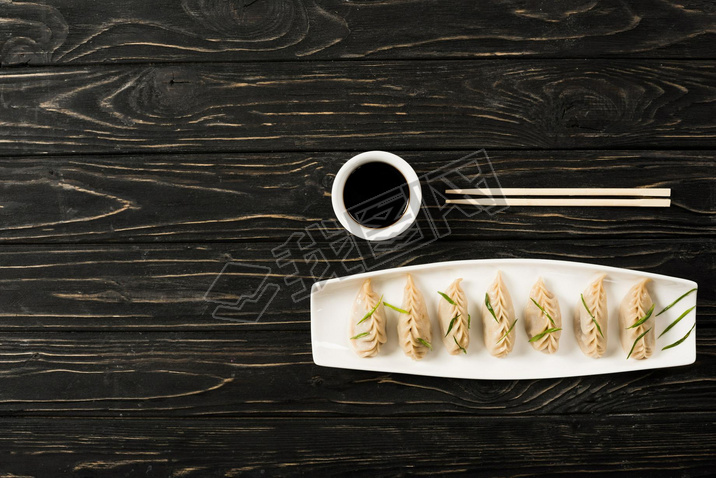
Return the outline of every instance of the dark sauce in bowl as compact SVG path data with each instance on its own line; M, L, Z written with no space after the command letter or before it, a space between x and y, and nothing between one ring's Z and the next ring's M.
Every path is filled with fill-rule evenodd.
M410 194L407 180L399 170L387 163L376 161L364 164L356 168L348 177L344 187L343 198L347 211L354 220L365 227L374 228L384 228L396 223L404 214L409 203Z

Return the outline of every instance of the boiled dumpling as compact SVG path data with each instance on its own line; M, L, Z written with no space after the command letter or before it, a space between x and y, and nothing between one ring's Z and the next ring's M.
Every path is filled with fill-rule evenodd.
M412 276L408 274L407 281L404 292L402 308L406 313L400 313L398 324L398 334L400 345L406 355L415 360L421 360L430 349L432 337L431 328L431 324L423 296L420 291L413 282Z
M370 279L366 279L363 283L355 299L352 311L350 326L350 341L357 354L362 357L370 357L374 356L379 352L380 346L386 342L386 322L384 309L379 296L373 291Z
M484 329L484 338L485 344L489 353L496 357L504 357L512 351L514 345L515 333L514 327L515 315L513 304L509 292L502 279L500 271L498 272L495 280L492 285L488 288L482 307L482 318ZM486 305L490 303L490 308Z
M542 279L543 278L539 278L530 291L530 299L527 304L524 311L525 330L530 339L542 334L542 337L530 343L536 350L549 354L556 352L559 347L559 341L561 334L561 330L548 333L543 333L547 330L556 328L561 329L562 324L559 304L557 299L553 293L547 289ZM535 302L540 305L538 307Z
M438 315L441 331L441 336L444 344L449 353L455 355L462 353L466 353L469 345L469 317L467 309L467 299L460 283L463 279L461 278L454 281L444 292L450 299L449 301L443 297L439 298Z
M588 357L599 358L605 353L607 346L608 315L606 291L603 284L606 274L600 274L584 291L579 301L574 319L574 326L575 336L581 350Z
M640 325L636 327L631 327L653 312L653 302L646 287L650 279L646 278L634 285L626 295L620 305L619 314L620 336L623 349L631 358L640 359L645 359L652 355L655 345L654 319L650 317Z

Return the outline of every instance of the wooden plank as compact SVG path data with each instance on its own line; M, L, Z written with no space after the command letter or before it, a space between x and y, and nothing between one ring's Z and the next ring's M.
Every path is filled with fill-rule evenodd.
M326 242L311 246L308 240L261 244L212 244L33 246L5 246L0 252L0 330L110 330L159 331L239 329L297 330L307 326L309 306L308 293L314 280L391 267L449 260L522 257L579 261L649 271L694 280L699 283L699 314L713 313L716 300L714 241L709 238L672 240L646 238L639 239L543 240L536 246L534 240L437 241L418 247L398 247L394 250L367 251L364 244L350 250L351 243L337 237L338 253ZM270 294L255 303L242 303L246 298L269 291L269 287L279 290L274 299Z
M344 152L319 153L270 153L115 156L74 156L6 158L0 161L0 243L90 242L261 241L285 241L289 236L321 221L334 218L330 199L331 183L339 167L353 154ZM541 238L637 237L645 235L663 238L688 237L712 234L716 226L716 184L713 180L716 155L713 151L488 151L491 165L483 158L462 160L468 151L395 152L412 164L422 179L426 207L430 207L431 215L421 214L418 222L422 230L436 229L438 236L454 239L533 238L536 230ZM492 186L497 181L504 187L533 187L547 185L557 187L671 187L673 205L667 210L551 208L545 209L513 208L494 214L470 209L442 212L436 207L445 200L430 193L431 188L442 196L450 181L460 187L470 186L465 176L477 175L479 166L486 173L482 175ZM338 231L334 225L323 225L325 230Z
M390 476L419 471L434 474L462 474L479 477L493 477L550 474L556 470L572 475L583 473L625 476L706 476L712 472L716 440L713 430L716 413L629 415L569 417L557 416L527 419L473 417L443 418L425 421L408 418L352 419L265 419L170 420L2 419L1 447L9 452L3 457L3 470L16 476L51 476L63 474L81 476L111 475L156 477L263 476L302 474L329 476L346 473L356 476Z
M286 0L251 2L185 0L180 6L170 0L157 0L150 3L135 0L82 4L68 0L32 1L3 4L0 10L4 19L4 46L0 60L3 65L89 63L283 60L357 58L404 58L561 57L584 58L611 56L674 58L714 58L713 42L716 22L713 10L708 2L690 2L686 5L676 1L644 0L553 1L545 5L526 2L490 0L483 1L455 0L448 5L422 0L403 2L346 2L338 0Z
M336 369L316 366L312 362L309 326L305 322L293 330L249 328L218 332L0 332L0 416L161 416L165 417L208 416L285 417L346 416L420 417L430 420L437 416L519 416L588 414L602 416L612 413L716 412L716 404L711 398L716 392L716 329L712 323L715 315L698 315L696 363L684 367L586 377L541 380L475 381Z
M0 74L4 114L0 136L0 154L191 151L214 152L239 151L336 150L405 149L409 150L466 149L529 149L708 148L716 145L716 127L712 122L716 92L716 64L712 61L687 61L569 60L539 61L309 62L234 64L211 64L90 68L49 68Z

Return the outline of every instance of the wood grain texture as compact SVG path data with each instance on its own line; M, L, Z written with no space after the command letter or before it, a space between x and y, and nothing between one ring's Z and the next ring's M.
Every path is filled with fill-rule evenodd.
M716 263L715 218L716 8L704 0L440 1L423 0L210 0L97 2L0 0L0 439L0 478L126 476L172 477L325 475L392 476L415 474L486 476L609 474L616 476L709 476L716 465ZM683 277L698 281L697 362L687 367L579 378L511 381L472 381L322 368L311 363L308 290L314 280L368 270L446 260L523 257L581 261ZM395 150L425 175L424 192L467 186L456 170L440 175L453 160L484 147L504 187L671 187L674 205L667 210L509 209L495 214L440 210L433 200L422 213L412 247L354 242L331 223L330 187L338 167L357 150ZM280 292L270 302L251 294L265 284Z
M534 240L438 241L410 250L378 251L374 257L369 250L358 249L342 254L332 254L330 245L325 242L304 251L294 244L280 250L293 262L278 261L273 252L278 244L116 245L56 246L5 246L0 252L0 314L0 330L50 330L94 331L111 330L156 331L210 330L259 328L295 330L296 326L306 327L309 319L308 293L313 282L334 274L342 276L361 271L450 260L520 257L577 261L644 270L699 281L699 315L716 313L714 243L711 239L682 239L678 241L643 238L615 241L607 239L540 241L538 247ZM263 277L282 289L256 325L245 321L255 321L264 304L247 304L245 309L224 311L218 320L212 317L217 307L251 295ZM228 263L261 267L254 271L239 267L224 270ZM204 296L222 271L226 273L209 294ZM319 261L311 252L316 249L324 251Z
M81 68L51 68L0 75L1 106L6 113L0 122L0 155L50 153L164 151L302 151L392 149L426 150L447 149L529 149L708 148L716 145L716 129L712 122L716 92L716 63L709 61L687 62L655 61L556 60L552 61L471 61L284 63L222 64L188 66Z
M2 27L0 31L0 65L4 66L23 64L51 64L53 56L58 48L65 42L70 27L58 9L44 2L32 1L21 2L4 1L0 3L0 16Z
M338 168L353 154L344 152L205 155L86 156L7 158L0 161L0 243L26 243L226 241L282 241L316 223L334 217L330 197L331 185ZM425 200L429 212L418 219L421 229L436 228L441 237L449 236L451 240L471 239L478 231L481 238L528 238L538 229L541 238L638 237L644 234L662 238L705 236L714 233L716 222L716 154L712 151L543 151L495 151L488 154L497 179L503 187L575 187L671 187L673 204L667 211L609 208L609 221L604 221L604 208L514 208L492 215L469 208L447 212L437 210L442 200ZM448 187L446 180L462 186L468 184L459 175L477 174L479 166L492 185L486 160L461 160L468 151L409 152L397 150L423 178L423 189L427 198L433 188L442 194ZM335 225L325 225L324 229L337 232ZM453 165L468 166L459 170Z
M0 15L7 19L1 37L0 61L3 65L88 63L229 61L384 58L388 59L514 57L582 58L616 56L675 58L714 58L713 42L716 30L716 13L711 2L701 0L677 1L655 0L590 0L539 2L489 0L478 2L459 0L444 4L423 0L395 1L287 0L184 0L180 3L169 0L79 3L68 0L53 0L46 2L3 2L0 6Z
M208 417L213 416L278 417L317 416L367 417L411 417L432 424L435 416L510 416L535 417L549 415L594 415L683 412L716 412L716 403L710 399L716 392L716 329L713 325L714 315L698 316L696 364L682 367L596 376L535 380L464 380L325 368L312 364L309 324L301 323L299 327L248 327L220 333L176 332L26 332L0 333L0 416Z
M249 419L185 420L174 422L147 419L137 420L80 420L76 419L34 420L3 419L0 424L7 432L0 437L0 446L10 451L1 466L14 476L66 474L72 476L110 475L163 477L250 476L281 476L303 474L330 476L350 471L355 476L395 476L414 473L459 474L482 477L520 476L553 473L558 469L568 474L587 473L611 473L616 476L708 476L712 470L713 453L716 446L713 430L716 413L633 415L572 417L556 416L525 420L506 417L487 418L473 417L448 418L432 423L407 418L353 419ZM684 451L678 462L669 455L675 447ZM694 425L682 427L685 419ZM573 452L587 444L582 453Z

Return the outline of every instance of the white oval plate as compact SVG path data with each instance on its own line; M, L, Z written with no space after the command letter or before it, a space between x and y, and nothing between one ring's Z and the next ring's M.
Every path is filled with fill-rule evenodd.
M351 369L473 379L533 379L591 375L678 366L694 363L696 357L695 342L696 330L679 346L663 351L663 347L683 337L694 324L696 313L694 309L666 334L657 340L655 353L646 360L627 359L619 341L618 320L619 304L631 286L641 278L648 277L653 280L648 287L655 305L654 314L697 285L694 281L631 270L574 262L532 259L501 259L446 262L405 267L366 273L314 283L311 294L311 327L313 359L317 365ZM349 340L349 318L352 305L363 279L370 277L375 291L389 303L400 306L407 272L412 274L426 301L433 328L433 350L420 361L414 361L402 353L397 340L397 321L399 313L386 308L388 339L376 357L360 358L354 352ZM510 291L518 319L522 314L531 288L540 275L546 285L557 297L561 308L563 329L558 352L548 355L535 350L529 343L522 319L515 325L516 341L513 351L502 360L491 356L485 349L482 332L481 303L498 270L502 271L503 278ZM605 281L609 313L608 343L605 355L598 360L583 355L574 337L573 316L580 303L580 295L597 273L607 273ZM467 354L451 355L446 351L439 336L437 317L438 290L445 290L452 281L460 277L464 278L462 285L468 298L468 310L472 317L471 338ZM696 290L660 316L652 318L657 336L684 311L696 305Z

